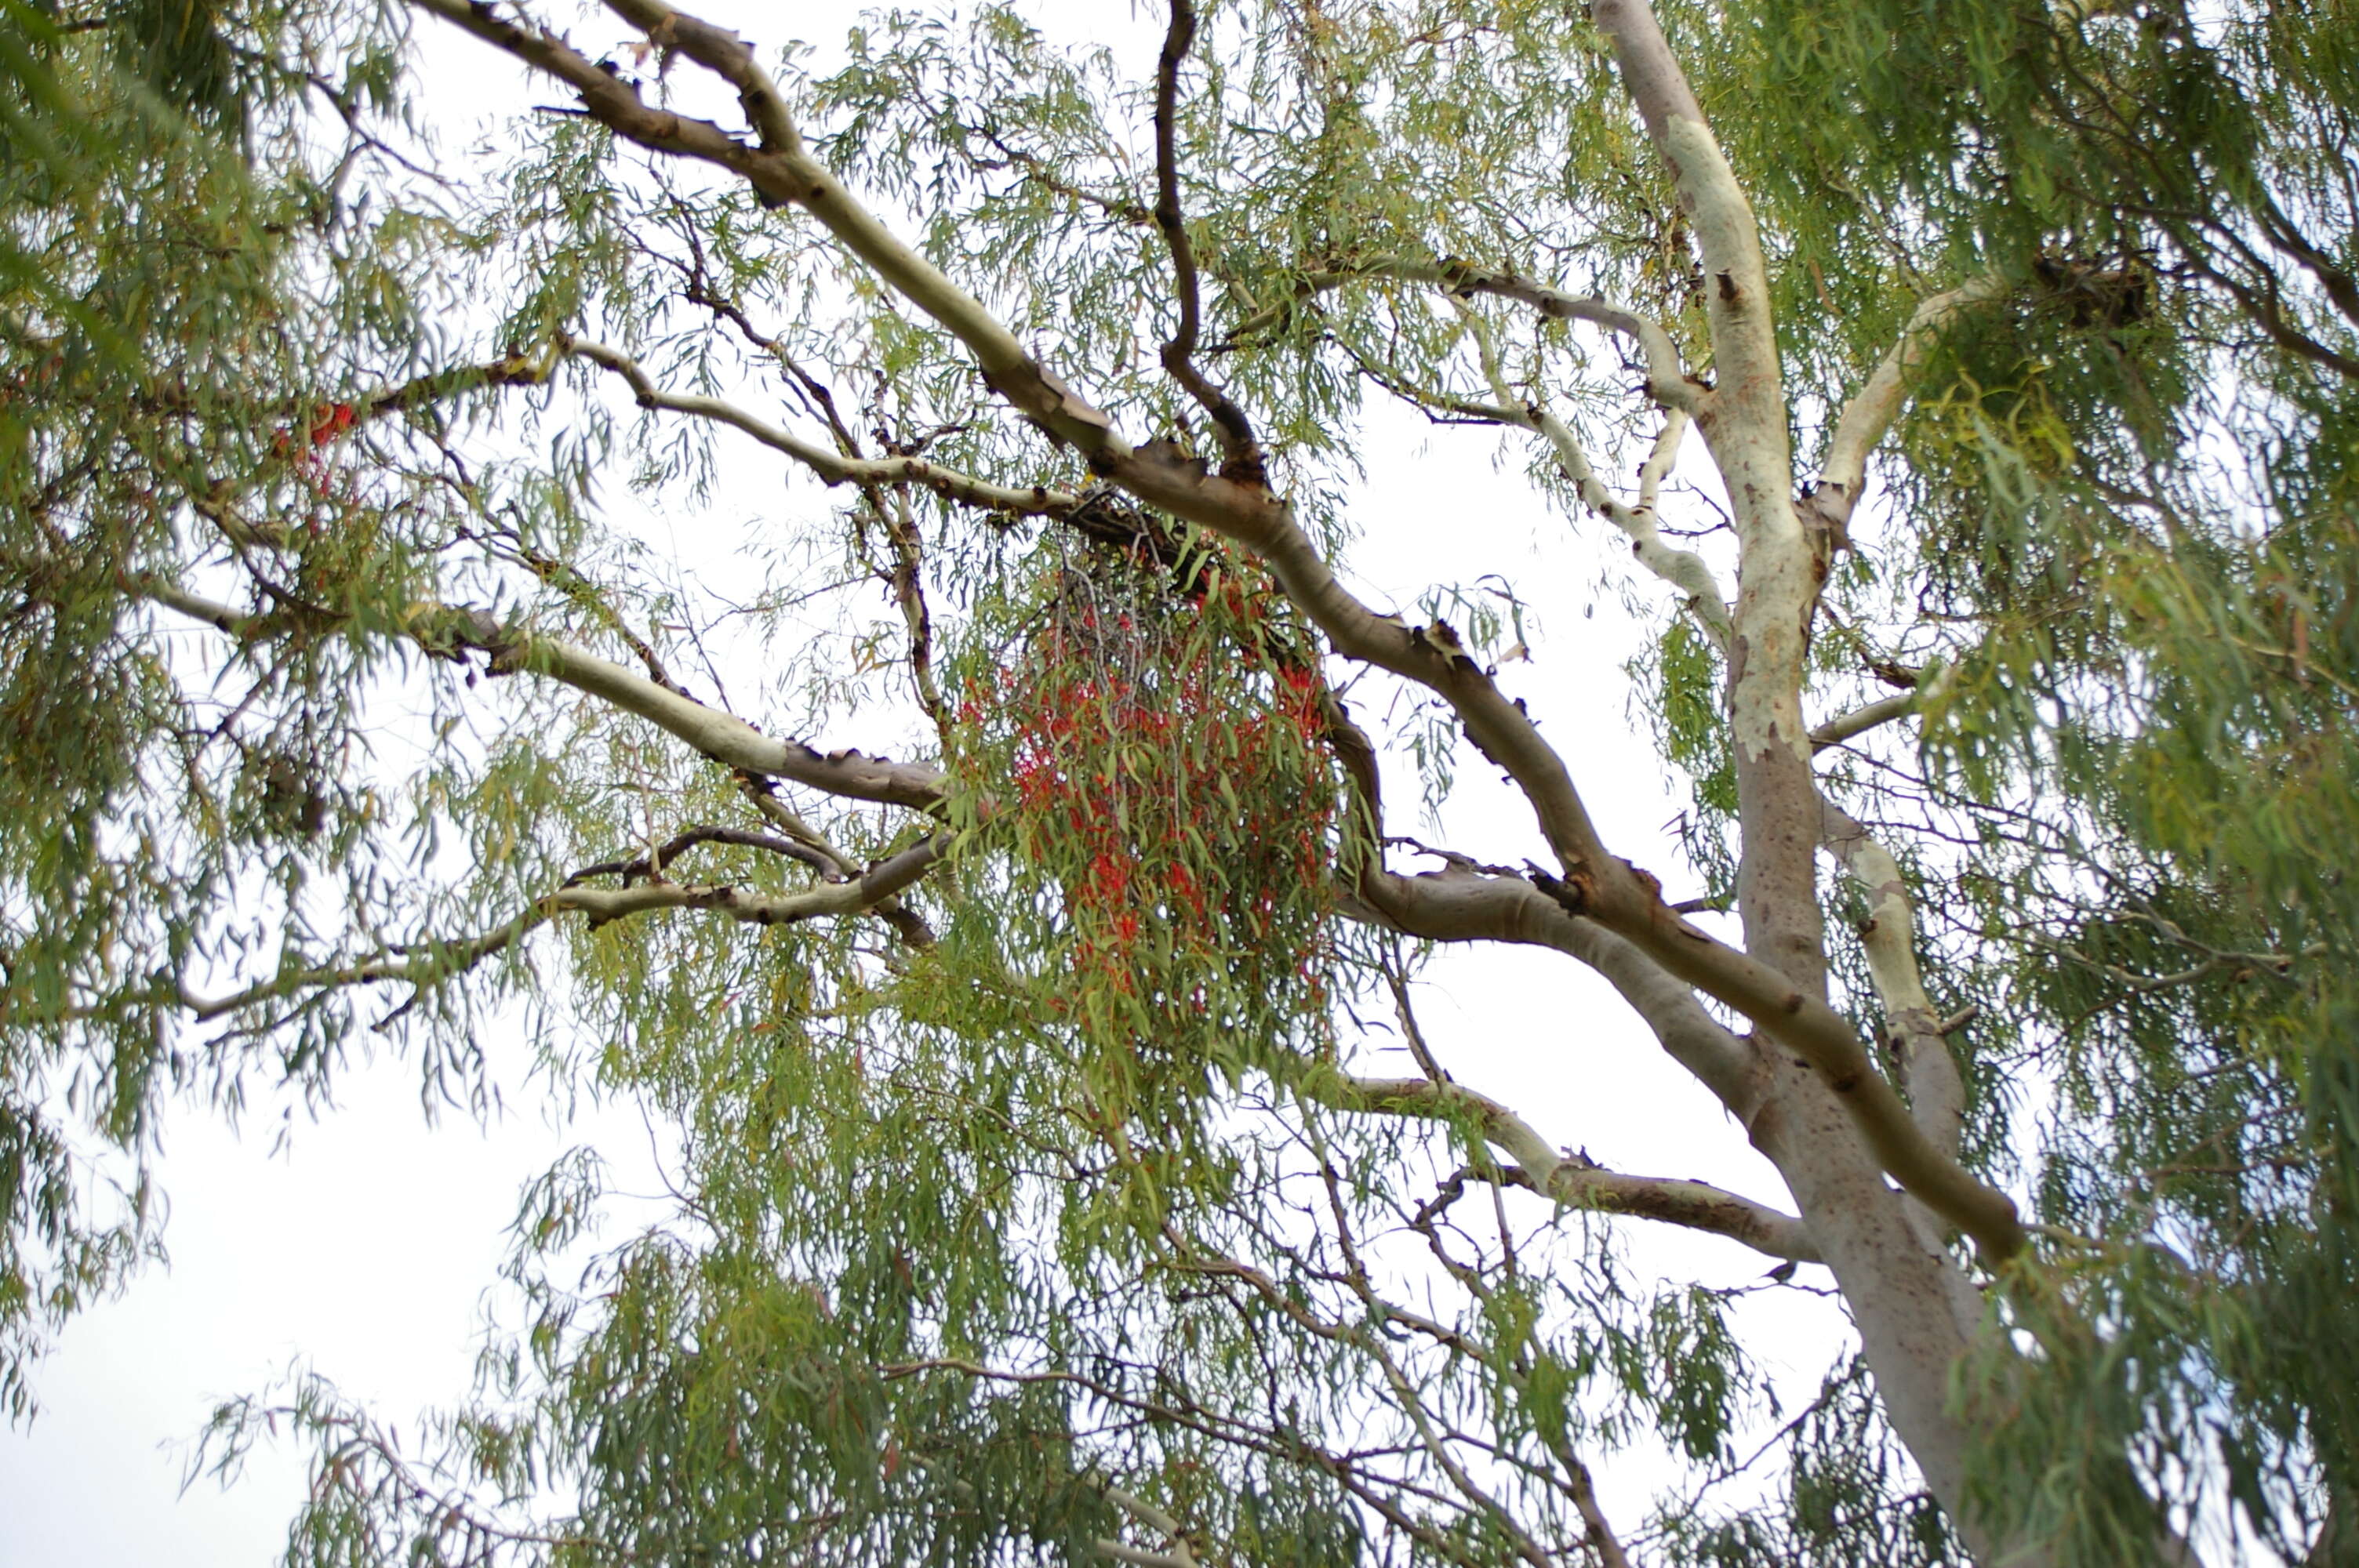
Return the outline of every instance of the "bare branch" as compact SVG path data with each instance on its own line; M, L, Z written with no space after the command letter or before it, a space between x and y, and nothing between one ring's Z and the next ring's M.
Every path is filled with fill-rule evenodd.
M618 875L627 883L642 878L660 878L678 857L692 848L706 843L722 843L761 849L810 865L830 881L845 881L838 861L811 846L797 840L720 826L699 826L683 830L646 856L625 860L604 861L581 868L570 874L562 885L571 887L594 877Z
M1923 700L1923 693L1914 689L1881 698L1832 719L1810 730L1809 739L1813 751L1822 751L1918 710Z
M1245 415L1225 393L1204 376L1192 362L1200 336L1201 303L1197 265L1180 196L1176 129L1179 73L1196 36L1197 17L1190 0L1170 0L1170 20L1159 57L1154 114L1158 198L1153 216L1171 254L1179 319L1173 337L1162 347L1161 359L1166 371L1212 418L1226 458L1224 475L1244 483L1266 485L1266 464Z
M942 840L937 836L929 838L875 865L853 881L827 884L798 893L763 893L727 884L701 886L650 881L614 890L569 885L545 902L554 910L583 913L593 926L638 914L669 908L714 911L742 922L761 925L794 924L817 918L867 913L883 901L914 885L942 855Z
M1897 341L1862 387L1844 406L1831 438L1817 484L1811 488L1810 504L1830 527L1843 528L1863 492L1866 460L1896 419L1914 374L1939 332L1964 310L1999 295L2003 281L1995 274L1982 276L1920 302Z
M777 797L775 780L740 772L738 777L741 789L756 809L797 843L812 851L822 866L822 873L837 882L852 879L851 859ZM871 913L893 927L904 942L912 946L929 946L937 937L928 922L897 897L886 897L876 902Z
M1100 1552L1114 1560L1146 1568L1196 1568L1196 1560L1184 1530L1176 1518L1147 1500L1109 1484L1099 1488L1107 1499L1142 1523L1166 1536L1173 1544L1169 1553L1147 1551L1106 1538L1098 1538L1093 1544Z
M1925 989L1916 958L1914 907L1898 863L1862 824L1831 801L1822 800L1824 844L1843 868L1864 886L1869 916L1858 933L1917 1124L1936 1148L1953 1159L1960 1146L1965 1105L1964 1084L1945 1040L1946 1030ZM1961 1333L1972 1335L1981 1317L1981 1303L1971 1284L1959 1271L1944 1271L1951 1308ZM1942 1250L1945 1227L1927 1206L1912 1198L1909 1203L1911 1224L1930 1251Z
M1080 505L1080 498L1071 492L1037 486L1020 488L992 483L911 456L863 460L801 439L724 399L668 392L658 387L636 362L616 349L589 340L567 339L563 343L568 351L613 372L629 384L641 406L679 413L731 426L800 463L831 487L847 483L861 486L918 485L961 503L1006 514L1061 517Z
M488 612L465 607L429 604L412 615L408 633L432 653L473 648L491 654L494 674L530 673L557 680L653 722L710 759L746 773L783 779L838 796L932 811L946 800L946 775L929 765L868 756L852 749L824 754L800 741L770 738L745 722L564 641L502 626ZM125 581L125 589L238 637L249 636L260 619L186 592L160 579L144 578Z
M1727 605L1707 564L1698 555L1667 546L1660 538L1656 508L1661 481L1674 463L1690 416L1677 406L1666 408L1663 426L1639 476L1639 502L1634 506L1624 503L1596 476L1576 435L1536 399L1507 418L1544 436L1583 503L1625 534L1640 564L1687 595L1687 605L1724 656L1733 632ZM1488 330L1470 310L1462 316L1474 339L1484 374L1498 403L1512 407L1517 400L1506 382Z
M1579 320L1627 338L1636 345L1647 368L1646 395L1658 406L1693 413L1705 388L1686 373L1679 350L1663 325L1597 297L1574 295L1523 277L1510 270L1486 267L1457 258L1440 260L1397 256L1380 256L1353 262L1349 267L1310 272L1299 281L1302 293L1316 294L1375 277L1432 286L1457 296L1487 295L1517 301L1553 319ZM1234 337L1243 338L1276 323L1299 302L1293 300L1260 312L1239 326Z
M923 763L897 762L849 749L825 754L799 741L768 737L736 717L680 696L632 671L560 640L501 627L484 611L446 610L419 630L455 632L462 644L492 653L495 673L527 672L560 681L655 723L712 761L746 773L787 780L838 796L930 810L943 804L947 782L940 770Z
M172 997L148 999L158 1005L181 1007L199 1022L206 1022L265 1001L291 998L303 992L387 984L408 984L421 993L461 975L514 945L516 941L553 916L554 909L538 905L483 935L454 942L417 944L398 954L344 965L290 969L225 996L206 998L179 986Z
M1579 959L1605 978L1647 1023L1665 1050L1704 1084L1739 1121L1749 1123L1764 1092L1759 1061L1750 1047L1701 1007L1691 989L1631 943L1593 921L1573 915L1524 876L1461 860L1440 872L1408 877L1374 869L1345 894L1344 912L1423 939L1451 942L1488 940L1549 947Z
M1604 1169L1581 1157L1564 1155L1505 1104L1455 1083L1422 1079L1365 1079L1332 1072L1303 1075L1294 1082L1310 1098L1339 1109L1469 1122L1490 1142L1515 1160L1516 1183L1566 1205L1647 1218L1724 1236L1781 1260L1817 1261L1820 1256L1801 1220L1701 1182L1630 1175Z
M178 985L169 993L118 998L95 1007L74 1009L57 1015L60 1022L116 1014L129 1007L179 1007L201 1022L265 1002L309 992L394 983L410 985L420 995L505 951L527 934L563 914L582 913L593 926L635 915L669 909L712 911L751 925L780 925L873 912L922 878L943 853L943 839L934 835L877 864L854 879L793 894L761 893L729 885L698 886L650 881L620 889L595 889L569 883L487 934L456 942L419 944L383 957L344 965L291 968L226 995L209 998Z

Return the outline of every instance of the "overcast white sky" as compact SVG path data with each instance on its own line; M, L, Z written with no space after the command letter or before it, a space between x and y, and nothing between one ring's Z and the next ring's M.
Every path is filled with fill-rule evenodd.
M647 1191L648 1132L628 1107L559 1128L524 1076L524 1047L491 1043L511 1109L488 1128L450 1112L429 1127L408 1063L384 1060L343 1081L341 1109L320 1126L259 1104L241 1136L199 1110L168 1119L161 1181L171 1201L170 1264L73 1323L36 1379L46 1411L28 1433L0 1432L0 1568L256 1567L275 1558L301 1486L300 1454L264 1454L236 1488L179 1487L187 1447L218 1399L258 1390L298 1365L314 1368L396 1422L464 1395L495 1260L520 1187L572 1142L592 1141L615 1163L619 1185ZM1537 607L1534 658L1504 676L1569 756L1608 841L1643 865L1673 866L1660 828L1680 809L1627 712L1622 665L1640 642L1615 593L1596 587L1625 557L1600 524L1549 514L1514 476L1495 473L1491 433L1435 430L1397 411L1378 416L1353 574L1371 597L1408 608L1428 584L1498 573ZM1707 1179L1777 1200L1780 1187L1708 1096L1663 1057L1603 983L1554 955L1484 950L1451 955L1434 966L1420 1011L1439 1054L1462 1082L1510 1097L1548 1136L1624 1170ZM1447 819L1445 842L1484 859L1516 861L1537 850L1527 811L1473 759ZM1747 1307L1746 1323L1809 1389L1827 1362L1834 1319L1815 1299L1780 1292ZM1631 1223L1636 1262L1723 1284L1757 1277L1762 1260L1734 1245ZM458 130L484 104L528 101L502 61L438 46L429 100ZM785 482L784 462L747 451L712 512L725 517L821 514L814 486ZM1150 60L1157 39L1114 4L1035 7L1084 23ZM798 5L795 29L815 39L837 35L852 5ZM1645 1476L1603 1473L1608 1509L1636 1522ZM780 39L760 5L712 12L766 45Z

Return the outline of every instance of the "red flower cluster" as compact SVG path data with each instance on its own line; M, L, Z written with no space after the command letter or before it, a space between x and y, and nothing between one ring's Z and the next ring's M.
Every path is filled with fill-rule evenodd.
M324 501L333 499L334 480L319 451L353 427L356 416L353 404L335 402L319 405L300 431L282 426L277 432L273 444L274 456L288 463L302 478L314 495Z

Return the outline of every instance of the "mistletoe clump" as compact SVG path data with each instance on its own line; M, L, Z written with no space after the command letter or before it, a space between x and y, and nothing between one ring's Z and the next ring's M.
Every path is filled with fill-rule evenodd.
M1049 1003L1092 1049L1093 1098L1107 1112L1135 1111L1159 1089L1185 1093L1206 1087L1214 1070L1232 1079L1262 1051L1314 1049L1327 1024L1331 867L1340 796L1322 714L1324 682L1304 637L1261 572L1217 544L1192 538L1166 553L1102 547L1053 563L996 661L967 676L960 719L1006 791L993 816L1011 837L1019 877L1035 892L1058 994Z

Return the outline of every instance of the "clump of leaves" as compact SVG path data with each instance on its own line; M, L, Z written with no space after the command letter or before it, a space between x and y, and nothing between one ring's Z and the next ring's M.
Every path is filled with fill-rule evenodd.
M1086 1046L1085 1089L1098 1110L1116 1122L1237 1077L1268 1052L1325 1052L1329 1037L1331 881L1341 796L1322 711L1325 686L1307 638L1262 573L1216 540L1187 536L1167 548L1052 546L1001 640L972 658L963 676L959 728L970 776L1001 781L983 816L1013 851L1016 901L1033 910L1045 935L1042 972L1060 991L1049 1003Z

